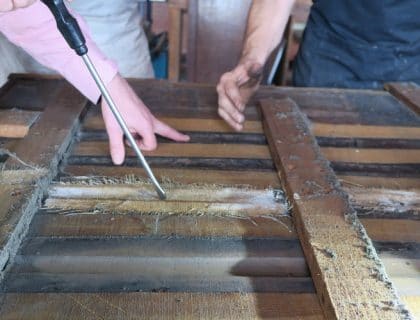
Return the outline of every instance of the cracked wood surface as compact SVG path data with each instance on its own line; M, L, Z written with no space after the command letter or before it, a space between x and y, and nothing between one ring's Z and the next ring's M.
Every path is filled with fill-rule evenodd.
M409 315L396 294L364 229L357 218L328 163L322 156L303 115L294 102L288 98L281 100L265 100L261 102L266 133L278 171L293 209L293 219L312 275L319 299L325 315L329 319L406 319Z

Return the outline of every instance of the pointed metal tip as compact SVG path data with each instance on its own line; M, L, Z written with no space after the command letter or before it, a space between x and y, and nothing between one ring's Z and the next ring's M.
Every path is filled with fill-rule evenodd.
M166 200L167 198L166 194L164 190L159 188L156 188L156 190L161 201L162 200Z

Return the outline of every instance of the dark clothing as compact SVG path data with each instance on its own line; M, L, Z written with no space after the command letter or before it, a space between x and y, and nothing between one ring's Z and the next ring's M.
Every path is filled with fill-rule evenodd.
M420 0L314 0L300 50L296 59L293 76L295 85L300 86L325 87L360 88L382 88L385 82L396 81L413 81L420 84Z

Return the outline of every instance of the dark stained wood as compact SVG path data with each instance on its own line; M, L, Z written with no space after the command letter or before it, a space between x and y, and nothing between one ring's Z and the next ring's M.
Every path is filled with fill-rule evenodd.
M162 167L167 168L197 169L210 170L252 170L271 171L274 169L272 161L268 159L247 159L225 158L203 158L199 157L195 158L189 158L179 157L175 158L169 157L146 157L147 160L150 166L158 168ZM68 158L67 163L71 165L90 165L113 166L112 159L108 156L81 156L73 155ZM131 167L135 167L139 166L138 159L135 157L126 157L124 164L124 166Z
M25 110L41 111L55 100L64 82L56 77L51 78L47 76L25 75L20 74L18 75L11 75L10 78L9 83L5 85L0 93L0 108L17 108Z
M291 100L267 100L262 102L262 107L267 137L273 152L273 157L289 198L293 206L293 216L295 224L325 316L329 319L340 319L360 317L373 318L403 318L407 311L400 307L394 310L378 310L371 302L376 301L377 306L385 302L401 304L400 300L389 287L384 279L372 277L372 270L377 269L381 262L373 256L366 256L366 250L374 250L369 240L362 237L364 231L353 210L339 188L333 171L328 167L328 163L321 155L315 139L311 134L302 114ZM353 303L358 301L356 308Z
M75 134L79 120L86 106L86 99L79 94L71 85L62 83L58 92L56 99L48 104L37 122L31 129L29 134L21 140L14 150L13 150L19 159L33 166L50 169L56 168L64 152L68 147L71 141L72 136ZM7 168L22 168L22 164L18 164L13 159L9 159L5 164Z
M393 82L395 83L389 83L385 84L385 89L387 90L406 105L410 108L418 115L420 115L420 87L414 83L399 83Z
M248 207L233 216L212 213L207 195L200 201L181 201L173 212L160 212L158 204L137 206L141 190L136 195L124 193L126 188L115 182L145 177L143 169L131 155L126 166L112 166L108 155L105 132L98 108L92 106L83 123L69 155L69 162L62 163L57 181L60 188L45 196L44 208L35 214L25 243L8 275L9 291L23 290L31 293L4 293L0 298L0 318L61 318L64 313L69 318L167 318L177 314L181 319L196 318L300 318L316 319L320 317L320 305L313 294L278 293L283 292L312 292L313 288L301 253L288 253L271 243L296 243L297 236L293 220L287 215L275 215L260 211L250 218ZM420 186L417 174L416 153L419 149L419 119L387 92L354 90L263 87L247 110L247 125L244 133L232 132L217 115L217 97L213 86L187 83L175 84L162 81L132 80L135 88L154 113L177 128L191 132L193 143L178 150L176 144L160 138L164 148L149 157L159 181L175 185L189 184L195 187L215 184L223 189L245 184L250 191L281 187L269 153L261 159L253 151L266 145L260 120L259 97L281 98L290 95L301 103L303 111L314 121L312 130L335 167L340 178L369 235L373 239L384 266L403 299L414 313L419 290L418 271L420 267L417 202L412 200ZM0 101L9 101L7 105L0 104L0 108L15 106L14 101L21 102L24 110L42 109L59 96L62 85L48 79L50 94L33 92L47 88L44 80L32 78L13 78L0 97ZM15 194L15 204L10 206L7 199L0 202L0 209L7 215L10 208L25 204L24 186L37 182L36 177L8 187L0 196ZM91 191L101 189L96 175L104 176L103 180L115 185L116 191L111 195L109 184L102 195ZM326 255L335 253L340 261L339 249L318 254L331 265L338 262ZM34 109L28 98L19 97L18 83L25 83L25 95L34 100ZM303 297L309 295L315 298L315 309L308 310ZM244 205L236 195L228 204L237 209ZM171 261L185 277L176 277L167 261ZM207 213L202 215L194 211L180 212L190 204L189 210L200 208ZM335 243L347 243L345 229ZM121 210L105 210L104 204L120 206ZM0 175L0 190L9 177ZM138 293L122 293L126 291L148 290L156 292ZM217 145L228 153L211 151ZM316 188L316 184L302 185L305 192L311 187ZM375 275L362 285L370 287ZM198 145L205 151L191 154ZM240 159L246 154L241 148L249 149L249 157ZM321 229L323 233L333 235L335 231ZM80 147L86 156L78 159ZM352 256L350 266L360 258ZM298 309L288 305L297 301ZM89 270L103 273L86 274ZM98 157L90 157L96 149ZM381 304L378 310L389 307ZM38 211L35 204L30 211ZM12 141L15 146L22 141ZM153 265L146 262L155 259Z

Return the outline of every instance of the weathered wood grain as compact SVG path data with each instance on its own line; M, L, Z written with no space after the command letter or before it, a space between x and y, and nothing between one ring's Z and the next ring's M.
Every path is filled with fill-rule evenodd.
M79 123L79 119L86 106L86 99L82 96L69 84L62 84L56 100L47 106L37 122L31 129L29 134L19 142L14 151L19 159L33 166L50 169L56 168L64 152L68 147ZM5 164L7 168L22 168L22 165L9 158Z
M153 171L159 180L170 181L186 184L195 184L193 183L228 185L232 186L239 185L251 185L255 188L264 189L272 187L276 188L280 186L280 182L277 173L273 170L269 171L259 170L247 170L245 175L243 171L233 169L229 171L223 170L210 170L171 168L154 168ZM130 175L141 178L147 178L147 176L142 168L137 167L124 167L118 166L112 167L108 166L66 165L63 169L62 176L98 176L123 178Z
M125 212L154 213L186 215L200 215L204 214L211 215L251 217L264 215L271 216L279 216L288 214L287 204L281 195L272 190L258 190L212 186L188 185L162 185L169 195L165 202L158 199L151 184L141 182L129 184L123 182L106 184L100 180L96 182L88 179L93 185L79 185L75 184L63 185L55 185L50 189L48 198L45 202L45 206L49 208L70 209L92 212L99 211L111 213L116 212L121 213Z
M356 216L338 187L336 178L317 148L316 142L296 105L290 100L264 100L262 104L266 134L273 152L273 156L290 200L293 205L293 217L325 316L332 319L366 318L371 319L404 319L408 312L404 307L388 282L387 276L377 266L382 264L375 256L375 251ZM397 308L388 308L387 304L397 305ZM371 252L371 256L365 254Z
M37 119L41 112L29 111L25 111L17 109L9 109L7 110L0 110L0 137L13 138L20 138L24 137L28 133L29 129Z
M3 320L14 319L46 319L65 314L68 319L104 319L108 318L117 319L169 319L173 318L184 319L235 319L239 320L254 319L270 319L289 320L293 319L316 320L324 319L315 294L248 293L172 293L158 292L156 293L93 293L79 294L75 293L61 294L6 294L2 296L4 307L0 309L0 315Z
M227 158L271 159L269 148L265 145L233 144L209 144L187 143L161 143L155 151L143 151L145 156L154 157L176 157ZM81 142L74 148L73 155L82 156L102 156L107 155L109 149L108 142L88 141L86 142ZM132 149L127 149L127 155L131 156L135 155Z
M410 108L418 115L420 115L420 90L419 86L414 83L402 83L393 82L385 84L385 89L387 90L398 99L408 106Z

